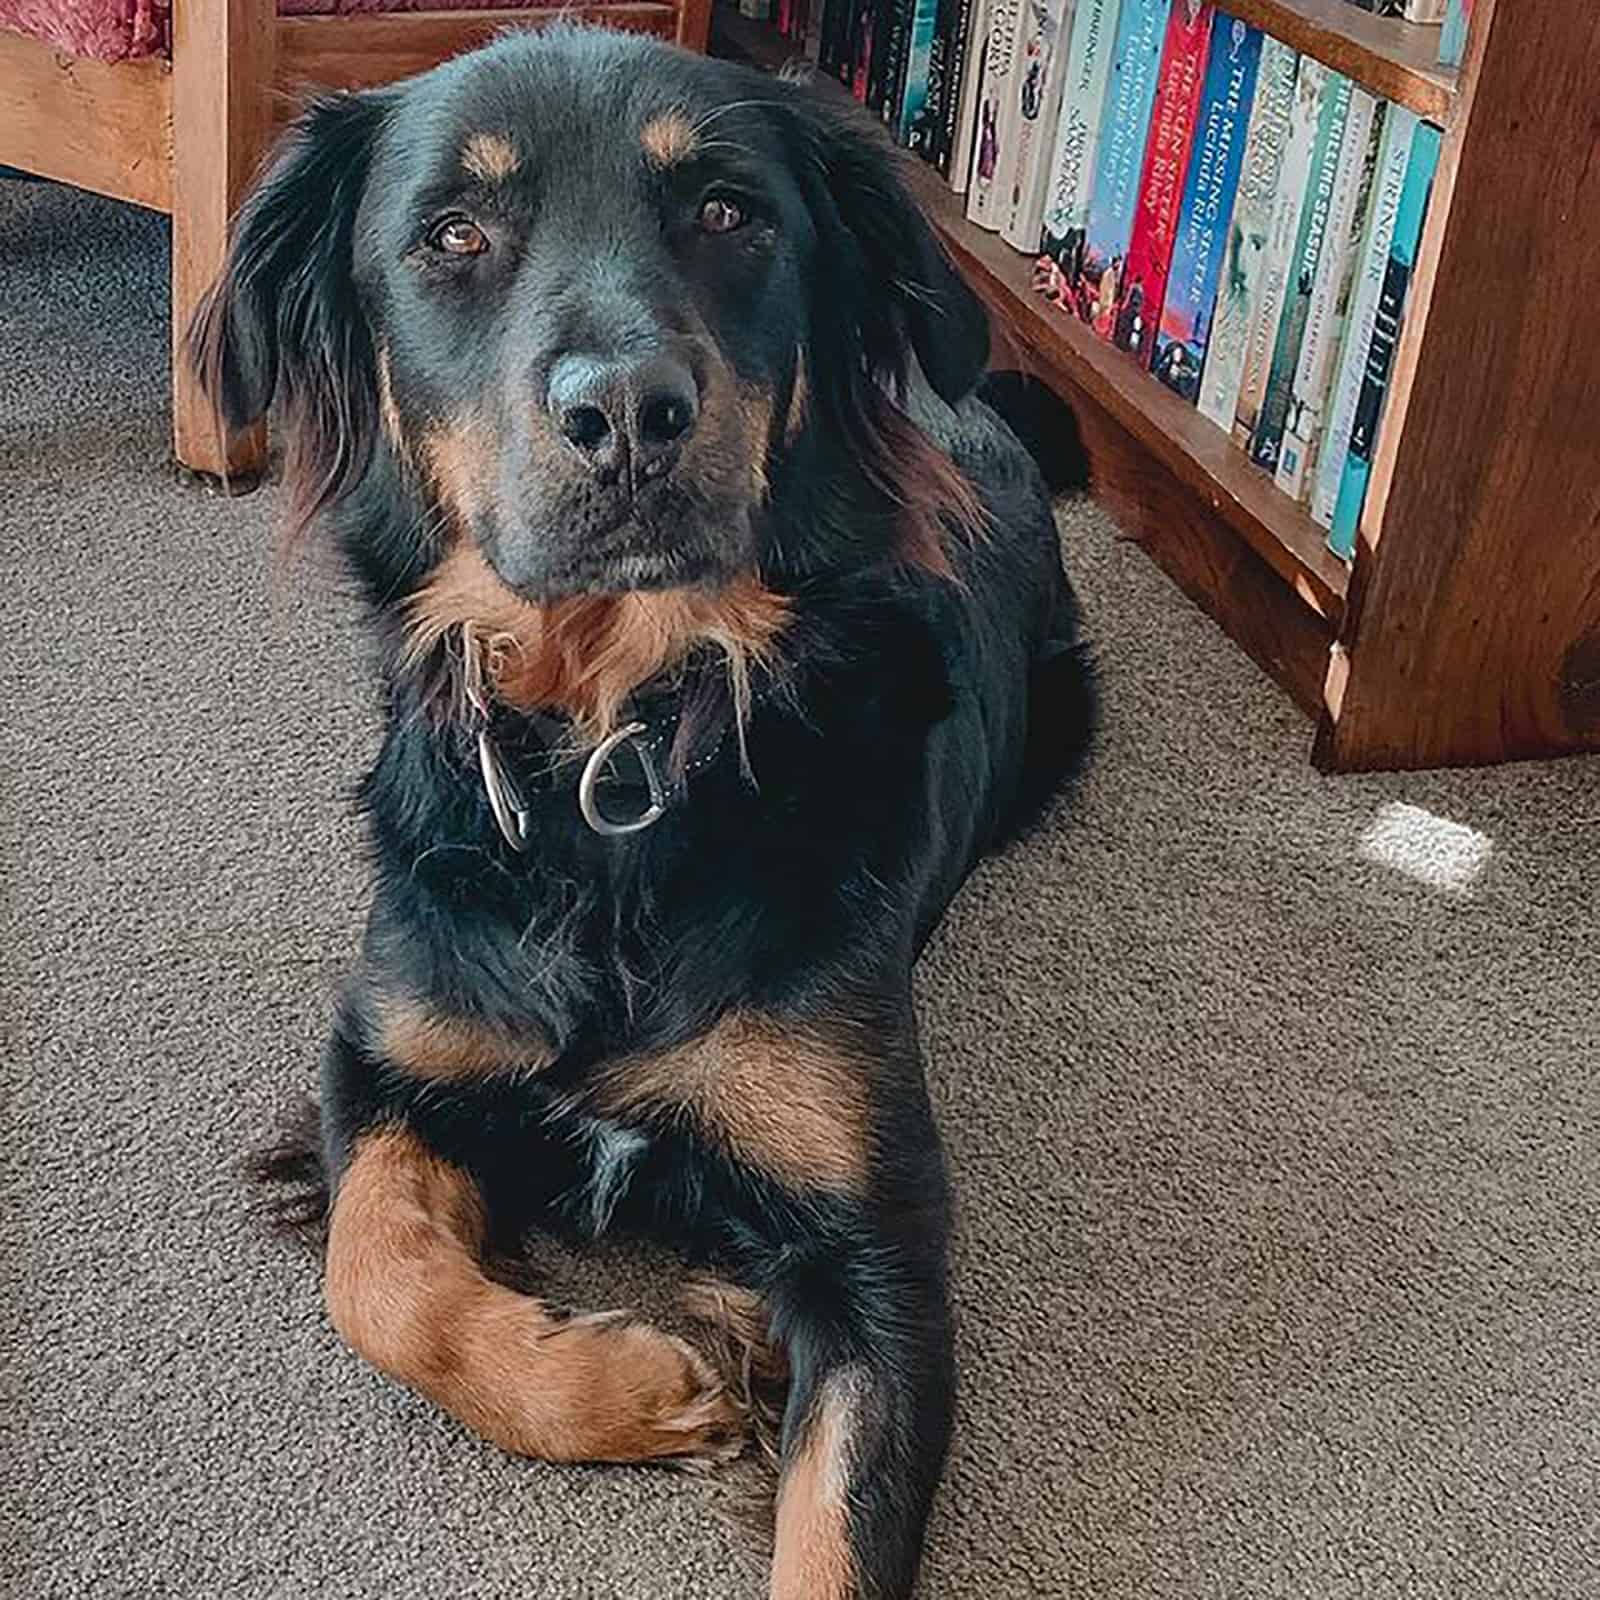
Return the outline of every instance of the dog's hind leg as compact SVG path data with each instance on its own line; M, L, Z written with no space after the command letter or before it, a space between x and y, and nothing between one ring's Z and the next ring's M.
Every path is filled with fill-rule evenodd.
M719 1456L737 1451L743 1433L738 1409L702 1359L682 1341L617 1312L563 1319L539 1301L490 1280L480 1262L486 1232L482 1200L470 1175L434 1155L411 1130L390 1123L358 1137L335 1194L329 1231L326 1290L331 1319L343 1338L377 1367L439 1403L459 1420L510 1452L552 1460L617 1461Z

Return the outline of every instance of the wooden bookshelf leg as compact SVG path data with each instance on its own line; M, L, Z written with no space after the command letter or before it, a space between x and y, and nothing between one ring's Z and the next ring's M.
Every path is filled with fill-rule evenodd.
M187 329L202 296L220 271L225 254L228 221L266 148L270 133L276 18L275 0L189 0L172 8L173 133L172 370L174 449L180 463L214 475L250 474L265 461L266 437L262 426L227 438L192 375L185 346Z
M707 49L713 0L681 0L678 13L677 42L687 48L702 53Z

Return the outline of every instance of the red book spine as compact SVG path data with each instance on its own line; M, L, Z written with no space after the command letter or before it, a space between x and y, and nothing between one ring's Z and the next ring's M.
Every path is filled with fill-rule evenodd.
M1151 366L1174 246L1183 189L1204 79L1214 12L1213 0L1173 0L1164 43L1121 294L1112 333L1113 341L1147 367Z

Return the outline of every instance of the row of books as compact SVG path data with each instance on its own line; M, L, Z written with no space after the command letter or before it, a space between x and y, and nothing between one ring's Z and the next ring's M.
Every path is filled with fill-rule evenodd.
M1231 436L1286 494L1305 504L1339 554L1351 557L1421 228L1440 149L1440 133L1404 108L1380 100L1339 73L1201 0L1078 0L1064 69L1065 91L1048 176L1036 288L1143 364Z
M967 218L1036 258L1035 289L1146 367L1232 438L1325 528L1334 551L1351 557L1414 260L1442 140L1437 129L1219 8L1214 0L822 0L814 22L798 13L808 0L783 0L791 38L814 32L816 59L966 196Z

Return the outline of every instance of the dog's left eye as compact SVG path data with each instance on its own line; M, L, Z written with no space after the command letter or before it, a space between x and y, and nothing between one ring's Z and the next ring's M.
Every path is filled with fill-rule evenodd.
M431 248L443 254L463 257L480 255L489 249L489 241L482 229L464 217L452 217L439 222L429 233L427 241Z
M730 233L742 227L747 220L746 212L735 202L723 196L712 196L702 201L696 222L702 232L713 235Z

